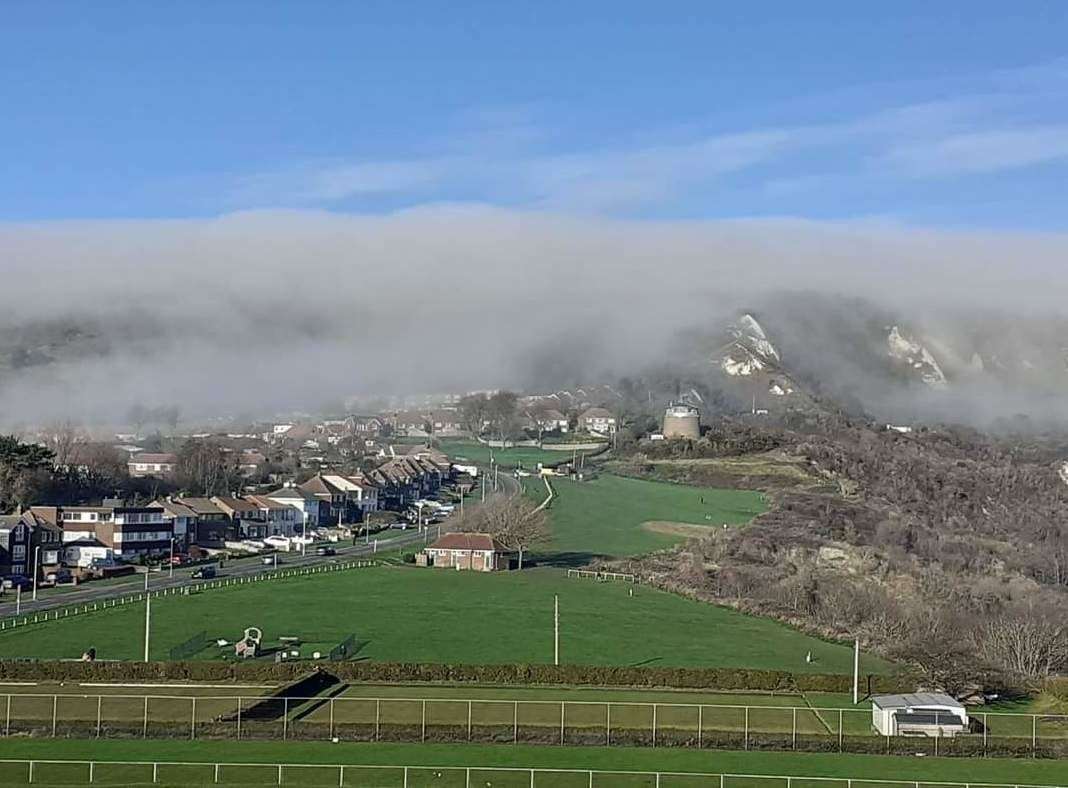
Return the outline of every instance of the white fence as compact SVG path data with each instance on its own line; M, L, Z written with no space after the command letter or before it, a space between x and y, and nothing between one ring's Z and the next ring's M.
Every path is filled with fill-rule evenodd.
M147 595L153 599L166 596L187 595L204 591L263 582L375 566L377 561L359 560L280 570L266 568L262 573L242 575L179 586L127 594L111 599L62 607L0 619L0 632L34 624L56 621L73 616L82 615L144 601Z
M637 583L637 576L633 574L601 571L573 569L567 569L567 576L570 578L575 577L579 578L594 579L600 581L619 581L633 583Z
M380 788L409 788L426 785L469 788L476 785L524 788L569 786L627 788L821 788L1066 788L1059 784L998 783L917 779L887 779L703 772L654 771L417 765L309 764L142 761L27 760L0 759L0 783L6 786L58 783L69 785L107 784L112 785L169 784L196 785L265 784L307 786L376 786Z
M834 709L805 706L698 704L627 701L575 701L409 697L302 697L112 694L41 694L29 692L0 695L0 731L3 735L72 738L148 738L376 741L522 743L600 746L666 746L711 749L763 750L976 756L986 755L1068 757L1068 716L982 713L973 714L971 732L951 737L882 736L873 731L870 710L862 708Z

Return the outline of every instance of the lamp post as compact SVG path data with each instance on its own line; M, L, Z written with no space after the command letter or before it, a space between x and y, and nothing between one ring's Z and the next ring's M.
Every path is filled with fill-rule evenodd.
M307 510L303 511L302 532L302 557L306 556L307 528Z
M168 574L170 579L173 579L174 568L175 546L175 540L173 535L170 540L170 547L169 570Z
M32 600L37 601L38 578L39 570L39 564L40 544L34 547L34 560L33 581Z

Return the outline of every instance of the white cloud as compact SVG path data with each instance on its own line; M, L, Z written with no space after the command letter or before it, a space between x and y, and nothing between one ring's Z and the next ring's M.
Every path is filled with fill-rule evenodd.
M926 177L994 172L1053 162L1068 158L1068 124L1060 125L954 134L922 143L892 148L886 155L886 165L915 176Z

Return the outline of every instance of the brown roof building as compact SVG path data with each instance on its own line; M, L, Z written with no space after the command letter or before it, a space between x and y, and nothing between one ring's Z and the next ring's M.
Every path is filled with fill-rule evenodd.
M490 535L481 533L447 533L423 551L426 565L484 572L506 570L511 567L513 552Z

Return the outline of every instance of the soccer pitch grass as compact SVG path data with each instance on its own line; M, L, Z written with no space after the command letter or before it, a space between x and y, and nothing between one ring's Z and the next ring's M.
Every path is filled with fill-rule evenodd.
M94 760L97 764L95 783L132 785L149 784L150 770L100 765L110 761L155 761L215 763L390 765L460 767L458 772L413 771L409 786L464 786L463 767L539 769L579 769L777 775L841 778L836 782L791 781L798 788L846 788L845 778L900 781L902 788L937 781L957 785L990 783L1068 785L1068 764L1059 761L991 759L954 759L755 752L711 752L671 749L509 746L236 742L15 740L5 742L4 759L45 759ZM38 765L34 786L86 784L86 767ZM214 784L213 767L161 768L158 786ZM285 770L284 785L338 785L338 770ZM231 782L223 768L219 785L276 784L277 766L266 766L261 773L249 772ZM362 782L355 772L346 775L345 785L401 786L400 773L384 771L377 776L366 773ZM25 785L26 764L2 766L0 785ZM586 786L585 777L538 775L538 786ZM596 786L653 786L653 780L629 780L620 775L599 777ZM495 773L491 783L494 787L529 786L529 776ZM719 780L663 779L662 788L684 786L718 788ZM727 788L780 788L786 781L730 780ZM486 785L486 779L471 784Z
M381 661L472 664L551 663L553 659L553 595L560 595L561 659L564 664L737 667L823 673L851 673L851 648L812 638L779 623L644 587L571 578L560 570L547 568L505 573L484 573L383 566L212 590L188 596L161 597L153 601L151 658L166 659L171 648L204 629L210 638L236 639L248 625L263 627L266 645L275 644L280 636L296 636L313 643L332 644L355 632L361 644L359 658ZM144 607L136 604L0 632L0 658L75 658L92 645L101 659L138 660L143 654ZM864 660L864 672L884 672L888 667L878 660ZM229 651L210 645L198 657L221 657Z
M530 446L519 446L505 449L489 447L476 441L453 440L444 440L439 443L440 450L446 453L455 462L469 462L489 466L491 451L493 458L501 467L510 469L520 467L530 470L535 470L538 463L551 464L570 460L573 456L571 452L546 450Z
M547 560L578 562L597 556L621 557L640 554L671 546L685 540L689 526L708 527L743 524L767 510L761 494L754 491L702 488L603 474L592 481L574 482L564 479L552 479L555 496L549 508L552 536L552 543L545 551ZM528 495L540 502L545 496L544 484L538 479L526 479L524 485ZM663 525L655 531L649 523L682 524L681 529Z

